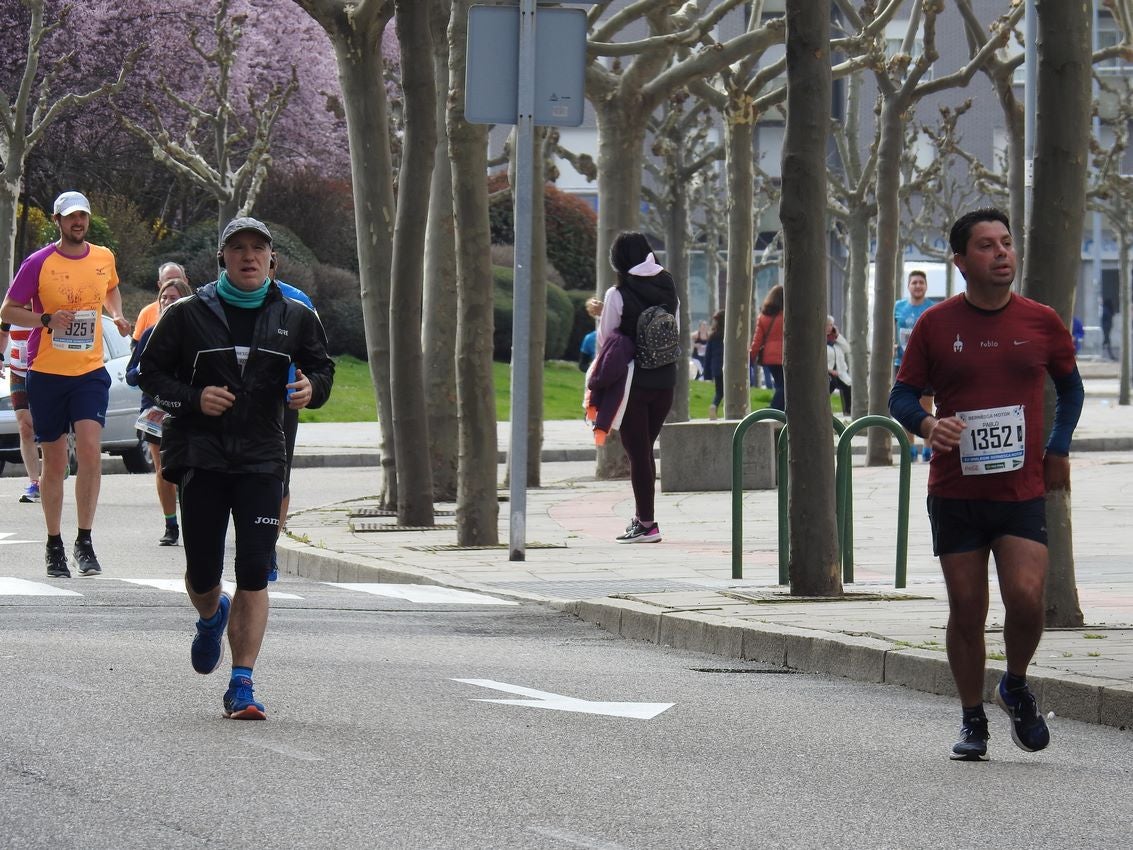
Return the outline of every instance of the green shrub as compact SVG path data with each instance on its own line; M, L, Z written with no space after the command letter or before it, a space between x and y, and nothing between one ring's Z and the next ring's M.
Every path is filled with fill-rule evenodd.
M512 347L513 287L513 269L493 266L494 286L493 358L500 362L510 362ZM570 297L560 287L547 283L547 299L545 359L558 359L569 338L573 321L573 311Z
M597 242L597 215L587 202L576 196L558 189L552 183L545 186L544 210L546 219L548 260L561 275L566 289L593 291L596 284L595 258ZM489 208L492 243L514 244L513 207L512 193L507 188L506 175L498 174L489 178L489 192L498 193L490 200Z
M311 269L313 280L305 291L316 306L328 338L328 348L331 355L349 355L364 361L369 360L362 311L359 277L352 271L317 263Z
M172 233L153 245L149 258L148 265L154 270L164 262L177 262L185 268L190 284L195 288L217 279L218 271L216 256L217 252L218 232L215 219L209 219L192 225L180 233Z
M192 286L197 287L217 279L219 271L217 263L218 229L213 218L192 225L182 232L170 235L155 244L148 258L148 263L156 279L156 268L163 263L170 261L180 263L185 269ZM266 222L273 237L273 247L280 261L279 277L305 291L303 283L310 279L297 266L311 267L318 262L312 251L291 231L285 226L270 222ZM284 263L292 263L287 267L289 277L283 274Z
M121 281L131 287L144 290L148 297L153 289L157 276L157 265L151 265L150 255L154 240L153 231L138 207L132 200L116 194L98 192L90 195L92 206L104 220L114 245L117 272ZM91 241L97 241L93 234Z

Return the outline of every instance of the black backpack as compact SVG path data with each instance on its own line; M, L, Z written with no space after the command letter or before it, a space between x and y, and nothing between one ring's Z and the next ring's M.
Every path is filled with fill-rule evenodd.
M673 314L663 305L657 305L646 308L639 316L636 331L636 366L642 369L655 369L676 363L680 356L680 336L677 321Z

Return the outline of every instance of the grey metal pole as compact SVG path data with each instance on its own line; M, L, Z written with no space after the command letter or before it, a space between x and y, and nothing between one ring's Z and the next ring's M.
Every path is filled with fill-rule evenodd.
M526 513L526 484L528 460L529 354L530 342L533 187L533 161L535 94L535 30L536 0L520 0L519 60L516 137L516 182L514 188L514 225L515 247L513 297L511 378L510 487L509 561L525 561Z

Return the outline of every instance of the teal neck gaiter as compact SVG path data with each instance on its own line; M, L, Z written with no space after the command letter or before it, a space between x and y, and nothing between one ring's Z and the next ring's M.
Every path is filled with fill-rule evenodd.
M255 309L261 307L269 289L270 278L266 278L261 286L251 291L245 291L232 284L227 275L226 271L221 271L217 285L217 291L222 300L234 307L246 309Z

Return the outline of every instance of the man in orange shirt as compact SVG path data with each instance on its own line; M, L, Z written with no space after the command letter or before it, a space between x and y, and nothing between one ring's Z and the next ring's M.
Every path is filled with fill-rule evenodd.
M160 314L160 302L156 300L141 309L135 323L132 337L135 345L140 340L145 331L154 326ZM157 290L159 295L166 283L175 280L181 280L188 284L188 278L183 266L174 262L165 262L159 268Z
M110 378L103 364L102 313L104 305L123 337L130 333L130 323L123 316L114 256L108 249L85 241L90 225L90 202L79 192L67 191L54 202L53 219L60 232L59 240L33 253L22 263L0 307L0 321L33 328L28 344L27 392L36 438L42 450L41 502L47 528L46 566L49 577L71 577L61 533L63 485L67 464L67 434L74 429L78 462L75 490L78 532L72 553L75 566L84 577L101 574L101 567L94 552L91 535L101 480L101 431L105 424Z

